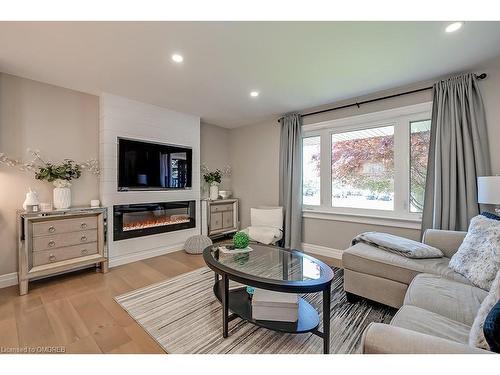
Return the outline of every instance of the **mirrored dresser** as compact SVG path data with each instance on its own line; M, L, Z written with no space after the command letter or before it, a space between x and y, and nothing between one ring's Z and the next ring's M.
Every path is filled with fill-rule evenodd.
M223 199L213 200L205 199L201 201L202 231L202 235L205 235L213 239L219 237L234 233L239 230L239 216L238 199Z
M35 278L45 277L94 265L102 272L107 272L108 266L108 258L106 242L106 208L69 208L71 209L29 213L24 211L18 211L18 266L19 292L21 296L28 292L28 282Z

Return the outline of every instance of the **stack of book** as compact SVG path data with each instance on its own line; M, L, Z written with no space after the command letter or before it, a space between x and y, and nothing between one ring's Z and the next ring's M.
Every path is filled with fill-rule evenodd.
M289 322L296 322L298 318L299 295L291 293L282 293L256 288L253 295L252 302L252 317L256 320L280 321Z

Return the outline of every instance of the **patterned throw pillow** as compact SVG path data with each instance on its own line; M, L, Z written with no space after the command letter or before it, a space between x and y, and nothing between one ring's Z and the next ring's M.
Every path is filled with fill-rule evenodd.
M492 349L489 344L485 337L484 330L485 321L487 317L493 308L496 303L500 300L500 271L498 271L496 277L488 294L482 302L472 325L469 335L469 345L488 350Z
M458 273L464 276L473 284L485 290L489 290L499 268L500 258L500 221L493 220L480 215L478 215L471 220L467 234L463 242L456 253L454 254L449 263L449 267Z

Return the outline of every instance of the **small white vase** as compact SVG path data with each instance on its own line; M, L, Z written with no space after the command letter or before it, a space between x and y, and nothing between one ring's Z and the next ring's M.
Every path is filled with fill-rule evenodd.
M53 189L53 203L55 208L58 209L66 209L70 207L71 205L71 189L68 187L57 187Z
M219 188L218 184L214 184L210 185L210 199L213 200L217 200L219 195Z
M36 191L32 191L30 187L28 194L27 192L26 197L26 198L23 204L23 209L26 210L28 205L32 206L34 205L38 205L39 203L38 195Z

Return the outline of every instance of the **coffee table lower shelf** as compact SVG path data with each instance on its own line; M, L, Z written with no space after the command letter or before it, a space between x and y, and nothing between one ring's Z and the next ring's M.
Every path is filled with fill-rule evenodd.
M235 315L229 316L229 320L233 320L234 318L238 317L258 326L280 332L297 334L311 332L323 338L322 333L317 330L320 321L318 312L306 301L301 297L299 297L298 318L298 322L286 322L276 321L256 320L252 318L252 309L251 300L245 288L234 289L229 291L229 310ZM214 284L213 290L216 297L222 304L223 284L221 279Z

